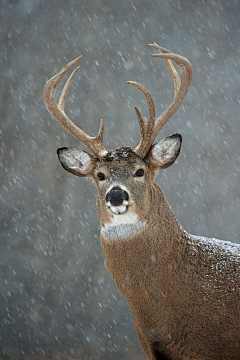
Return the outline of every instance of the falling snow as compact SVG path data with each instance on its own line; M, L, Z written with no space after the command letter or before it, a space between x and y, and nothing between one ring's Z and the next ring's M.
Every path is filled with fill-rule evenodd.
M152 50L146 45L153 41L188 58L193 65L194 73L192 85L182 107L170 122L165 126L159 139L177 133L183 135L183 146L176 164L162 172L155 180L163 189L170 204L182 226L191 233L229 240L240 244L240 193L239 189L240 169L239 137L240 133L240 73L240 42L239 3L235 1L150 0L116 1L45 1L41 0L12 2L1 0L1 123L0 127L1 153L0 163L1 169L0 215L1 223L1 339L0 359L18 360L22 359L77 360L144 359L137 340L130 312L125 301L118 293L104 265L104 257L99 241L99 227L94 188L91 182L76 177L63 170L57 159L56 149L65 145L86 150L81 144L53 120L43 105L42 90L46 80L70 60L82 54L81 67L70 90L65 112L92 137L98 133L100 118L105 119L104 141L108 149L124 146L136 146L141 132L133 106L138 106L144 118L148 116L145 100L138 90L124 84L130 80L138 81L149 89L155 102L157 116L165 109L173 97L173 86L164 61L150 57ZM155 254L150 259L155 262Z

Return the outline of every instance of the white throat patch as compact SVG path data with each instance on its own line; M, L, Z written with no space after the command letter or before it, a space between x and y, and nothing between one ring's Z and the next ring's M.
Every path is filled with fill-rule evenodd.
M140 233L144 228L146 221L140 221L140 222L133 224L124 224L112 226L113 225L105 225L105 226L101 228L101 235L107 240L114 240L129 239L135 236Z

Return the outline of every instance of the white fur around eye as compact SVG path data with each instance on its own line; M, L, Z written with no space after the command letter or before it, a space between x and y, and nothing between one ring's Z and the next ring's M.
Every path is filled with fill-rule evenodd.
M87 153L81 150L73 149L69 149L64 151L60 154L60 158L62 162L62 163L70 169L74 170L79 170L83 173L86 173L90 171L93 166L91 158Z

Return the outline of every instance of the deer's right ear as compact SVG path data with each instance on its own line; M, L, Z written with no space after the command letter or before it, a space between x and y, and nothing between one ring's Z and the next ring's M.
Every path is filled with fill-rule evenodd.
M64 169L76 175L81 177L84 176L90 176L92 173L95 166L95 158L90 154L82 150L78 150L74 148L73 148L62 147L57 150L58 157L60 162Z

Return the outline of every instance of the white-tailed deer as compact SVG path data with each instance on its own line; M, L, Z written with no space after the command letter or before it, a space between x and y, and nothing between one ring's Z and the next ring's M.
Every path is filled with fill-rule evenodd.
M91 177L97 188L97 205L100 219L101 231L100 239L106 256L106 265L120 292L127 301L131 309L137 334L142 348L149 360L163 359L182 360L240 360L240 246L227 242L190 235L181 228L165 198L161 189L153 183L157 170L166 168L172 164L178 156L181 145L181 136L177 133L153 145L154 140L164 125L180 107L189 88L192 76L192 66L188 60L155 44L149 45L160 52L151 56L165 59L173 79L175 94L173 100L167 109L156 119L153 101L147 89L135 82L128 81L144 93L150 113L146 124L143 119L138 108L135 108L141 129L141 139L134 150L127 146L110 151L103 146L103 121L96 137L90 137L74 124L64 112L65 101L71 82L78 68L73 71L66 83L57 104L55 100L55 93L60 81L69 69L76 64L80 57L66 65L61 71L47 82L44 88L44 102L51 115L73 135L90 149L94 155L81 150L65 147L58 149L58 156L63 168L80 177ZM181 73L180 79L175 64Z

